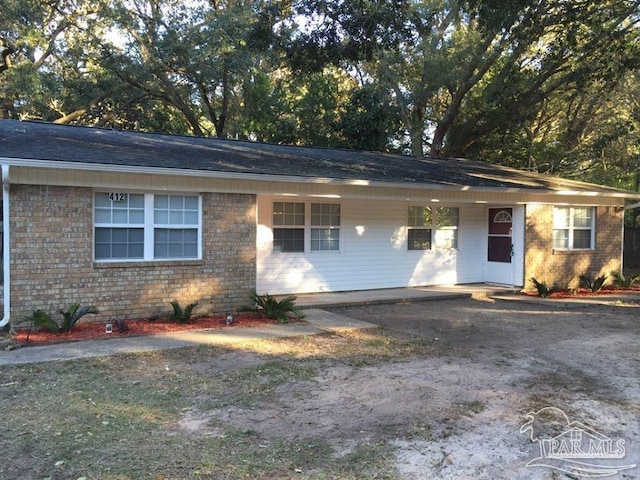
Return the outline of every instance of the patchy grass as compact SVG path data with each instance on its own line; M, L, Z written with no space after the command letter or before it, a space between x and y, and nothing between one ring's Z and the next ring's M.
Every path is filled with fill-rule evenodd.
M3 427L0 434L4 461L0 462L0 478L76 479L82 477L99 480L219 478L226 479L266 478L326 479L396 478L392 459L394 450L385 443L364 443L351 446L345 454L340 453L324 438L310 438L274 441L261 438L251 429L237 430L219 421L210 421L196 433L180 426L187 412L198 412L213 408L259 408L259 402L269 402L280 387L289 383L311 381L327 365L337 361L353 366L377 364L428 351L422 344L396 340L375 331L256 342L250 346L254 364L246 365L221 362L220 357L236 354L230 349L201 346L179 350L22 366L0 367L0 408L3 413Z

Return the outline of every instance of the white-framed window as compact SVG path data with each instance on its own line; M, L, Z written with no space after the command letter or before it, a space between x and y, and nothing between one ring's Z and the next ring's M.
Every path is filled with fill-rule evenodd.
M408 230L407 234L408 244L408 250L430 250L432 247L432 233L433 219L431 207L425 206L408 206Z
M340 204L330 203L311 203L311 251L339 251L340 226L341 220Z
M436 237L435 242L437 248L447 248L456 249L458 245L459 208L455 207L437 207L435 216L436 228Z
M201 258L201 196L193 195L95 192L94 209L94 257L96 261L165 260L197 259Z
M304 252L305 244L305 202L273 202L273 250L279 252Z
M293 202L274 201L273 206L272 228L273 232L273 252L339 251L340 245L341 204L330 203Z
M458 240L459 210L457 207L438 207L434 208L429 206L409 206L407 218L407 232L408 250L429 250L434 247L443 249L450 248L457 248Z
M568 250L588 250L594 248L595 226L594 207L554 207L553 212L553 246L555 249Z

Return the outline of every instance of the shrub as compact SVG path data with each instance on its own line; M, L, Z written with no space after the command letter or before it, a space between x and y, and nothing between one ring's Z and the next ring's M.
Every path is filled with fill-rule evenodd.
M183 309L178 301L174 300L175 301L170 302L173 308L173 312L168 315L169 319L178 323L189 323L191 319L193 310L199 303L192 303L188 305Z
M81 318L85 315L90 314L95 314L99 313L98 309L93 306L89 306L81 307L79 303L74 303L65 311L60 308L59 312L62 316L62 322L58 323L46 312L40 309L33 311L33 313L23 318L18 324L30 322L30 328L43 329L53 333L66 333L71 331L77 322Z
M590 274L584 274L579 276L580 281L582 285L592 292L596 292L600 291L603 287L608 277L606 274L604 274L594 279Z
M87 306L81 307L79 303L74 303L65 311L60 308L59 313L64 317L59 329L60 332L70 332L78 321L84 316L88 314L95 314L99 313L98 309L93 306Z
M288 296L279 301L274 297L267 293L263 295L258 295L257 292L253 291L249 298L253 301L257 308L261 309L266 317L278 320L283 323L289 322L289 314L293 314L298 318L303 318L305 314L295 306L296 296Z
M56 333L60 331L59 325L52 319L50 315L42 310L39 309L34 311L31 315L26 316L17 324L30 322L32 328L40 329L44 329L53 333Z
M613 278L613 282L614 286L621 288L630 288L636 283L640 281L640 274L634 275L629 277L625 277L621 272L612 272L610 274Z
M544 282L539 281L532 277L530 280L533 284L537 291L538 296L542 298L546 298L550 296L553 292L559 291L555 284L550 287Z

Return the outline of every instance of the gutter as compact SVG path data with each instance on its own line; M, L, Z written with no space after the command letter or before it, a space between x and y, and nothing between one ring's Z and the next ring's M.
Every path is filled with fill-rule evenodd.
M1 164L2 182L2 197L3 219L3 234L2 234L4 289L3 295L4 305L4 314L0 324L0 328L6 326L10 320L10 252L9 207L9 190L10 186L9 173L9 165Z

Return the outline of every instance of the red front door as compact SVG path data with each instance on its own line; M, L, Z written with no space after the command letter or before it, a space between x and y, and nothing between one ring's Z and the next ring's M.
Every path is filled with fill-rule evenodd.
M511 263L512 253L512 208L490 208L488 211L488 251L487 260L490 262Z

